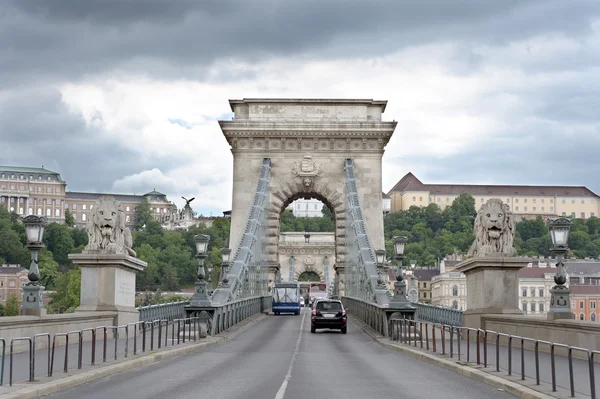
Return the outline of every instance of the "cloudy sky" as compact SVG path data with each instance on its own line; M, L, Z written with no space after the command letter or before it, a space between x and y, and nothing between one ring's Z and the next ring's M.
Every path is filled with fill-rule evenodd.
M140 194L156 188L181 205L180 196L196 196L195 209L200 213L217 215L231 207L232 156L216 121L231 117L227 99L250 97L370 98L389 101L384 119L399 121L384 157L384 192L410 170L425 183L548 184L585 185L600 194L600 2L596 0L501 0L412 0L301 0L84 0L1 0L0 13L0 165L43 166L61 173L71 191L92 191Z

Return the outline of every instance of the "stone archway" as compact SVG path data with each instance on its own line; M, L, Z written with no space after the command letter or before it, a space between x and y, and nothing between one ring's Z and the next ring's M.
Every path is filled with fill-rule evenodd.
M331 263L339 289L343 291L343 271L345 260L345 221L346 211L344 162L348 157L353 159L357 190L362 212L372 244L375 248L384 248L383 230L382 181L381 167L384 150L395 129L396 122L381 121L387 102L367 99L245 99L229 101L235 116L233 120L219 121L222 131L230 146L234 158L233 189L230 242L234 253L245 228L263 160L268 157L271 161L266 233L268 262L273 282L280 269L280 262L278 249L280 214L287 205L298 198L316 198L327 205L335 216L335 264Z

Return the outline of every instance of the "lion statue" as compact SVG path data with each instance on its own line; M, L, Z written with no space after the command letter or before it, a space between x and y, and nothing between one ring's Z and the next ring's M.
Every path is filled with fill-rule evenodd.
M125 227L125 217L120 204L114 197L107 196L103 196L96 201L91 218L87 221L87 229L89 241L84 250L84 253L96 253L123 254L132 256L136 256L135 252L132 248L132 238L131 231Z
M516 256L517 253L513 246L515 231L515 224L513 215L509 208L509 205L505 204L498 198L492 198L482 205L476 216L474 227L475 240L470 249L467 256L472 257L497 256Z

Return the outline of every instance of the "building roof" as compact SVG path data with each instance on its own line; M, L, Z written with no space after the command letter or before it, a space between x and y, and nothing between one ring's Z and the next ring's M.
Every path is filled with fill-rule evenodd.
M154 190L143 195L146 196L166 196L166 194L164 194L153 189Z
M66 191L66 200L96 200L103 196L111 196L120 201L131 202L142 202L143 196L127 194L118 194L96 193L82 192L78 192Z
M433 277L438 275L440 274L440 270L436 269L414 269L413 272L414 277L418 280L423 281L430 281Z
M388 195L394 192L419 191L427 191L434 195L459 195L465 193L473 195L489 195L504 196L508 195L531 196L545 196L576 197L600 197L585 186L545 186L523 185L472 185L450 184L424 184L409 171L391 190Z
M48 175L56 175L60 182L62 180L59 173L43 168L26 167L18 166L0 166L0 172L17 173L23 173L30 174L32 173Z
M26 271L27 269L17 264L2 264L0 267L0 274L10 274L14 275L22 271Z
M386 198L390 199L388 198L392 198L391 197L387 195L388 194L382 192L382 198L386 199Z
M553 274L556 272L556 268L552 267L526 267L519 270L518 273L518 278L544 278L545 274Z
M564 261L566 272L571 275L596 275L600 274L600 262L596 260L591 261Z
M572 294L575 295L596 295L600 296L600 285L570 285L569 288L570 289Z

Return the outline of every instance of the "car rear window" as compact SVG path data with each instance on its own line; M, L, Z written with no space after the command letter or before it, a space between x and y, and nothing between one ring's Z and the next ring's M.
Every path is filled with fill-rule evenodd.
M317 305L317 309L320 310L333 310L337 311L342 310L342 306L341 303L337 302L318 301Z

